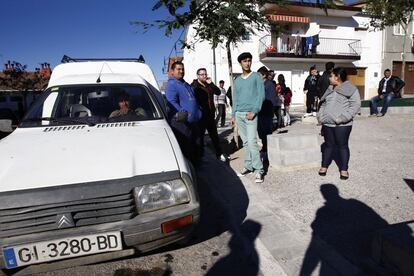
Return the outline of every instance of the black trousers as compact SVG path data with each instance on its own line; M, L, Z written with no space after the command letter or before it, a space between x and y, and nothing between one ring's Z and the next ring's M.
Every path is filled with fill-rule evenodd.
M222 128L225 124L226 110L226 105L224 104L218 104L218 113L215 119L215 124L217 125L218 122L221 118L221 122L220 125Z
M318 111L317 110L317 96L308 92L306 94L306 106L307 108L306 113L310 113Z
M200 133L200 137L201 145L204 146L204 140L205 132L207 129L210 139L211 139L216 152L216 156L219 157L222 153L219 140L217 129L214 117L214 114L206 114L200 121L199 125Z
M348 165L350 157L350 152L348 144L349 139L352 128L352 126L344 126L332 127L322 126L322 134L324 137L324 143L322 146L322 167L328 168L334 158L334 156L340 171L348 171Z
M188 123L178 122L174 119L170 120L170 125L179 144L182 152L184 156L190 160L195 165L200 159L202 155L202 145L200 139L200 131L198 123Z

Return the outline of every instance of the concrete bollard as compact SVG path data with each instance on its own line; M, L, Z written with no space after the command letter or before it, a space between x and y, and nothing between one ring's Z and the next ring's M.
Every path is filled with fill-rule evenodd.
M268 136L268 157L270 166L279 170L292 170L320 166L321 159L320 141L319 143L318 135L314 134L305 134L287 135L273 134Z

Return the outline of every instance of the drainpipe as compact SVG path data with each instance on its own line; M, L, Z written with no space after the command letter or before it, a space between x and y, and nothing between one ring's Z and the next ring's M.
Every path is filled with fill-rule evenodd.
M216 63L216 55L215 48L211 49L213 50L213 60L214 76L213 74L214 78L214 82L217 86L217 75L216 68L217 70Z

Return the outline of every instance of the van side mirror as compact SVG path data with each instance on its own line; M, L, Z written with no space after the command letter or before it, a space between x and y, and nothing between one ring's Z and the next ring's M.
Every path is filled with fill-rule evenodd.
M12 121L13 120L7 119L0 119L0 132L13 132Z

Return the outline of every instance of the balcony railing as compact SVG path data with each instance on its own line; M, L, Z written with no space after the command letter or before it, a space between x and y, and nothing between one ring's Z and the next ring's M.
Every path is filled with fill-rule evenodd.
M311 47L300 36L284 35L274 40L274 43L272 43L271 35L266 35L260 39L259 48L259 54L261 59L268 57L307 58L349 59L356 60L360 60L361 48L361 41L356 39L329 38L319 37L319 45Z

